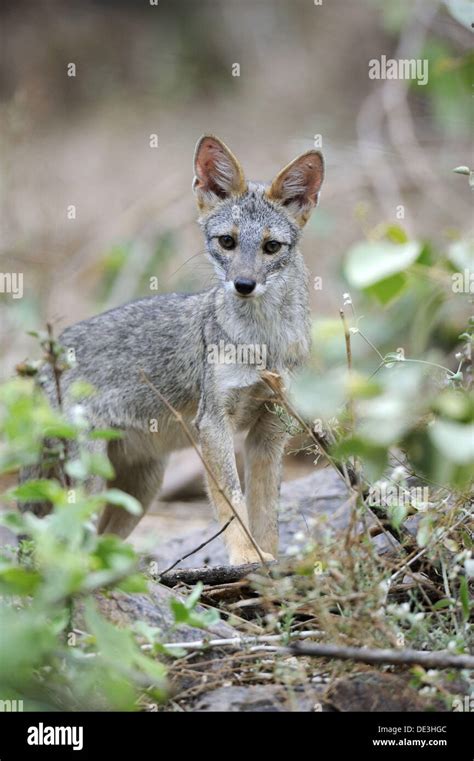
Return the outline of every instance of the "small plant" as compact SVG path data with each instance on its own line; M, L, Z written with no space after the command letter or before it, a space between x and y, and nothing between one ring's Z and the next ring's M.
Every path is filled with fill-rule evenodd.
M142 507L130 496L115 489L94 495L85 493L84 482L91 474L110 475L111 467L106 457L88 456L83 444L90 437L108 439L120 435L115 431L89 431L78 405L72 420L66 420L60 409L60 377L63 368L63 353L49 333L40 339L58 382L58 407L53 409L31 379L22 377L0 386L0 472L15 472L44 460L44 441L56 443L47 453L55 464L57 477L29 480L3 495L7 501L50 502L52 509L49 515L39 519L33 512L6 511L1 517L2 523L19 537L19 547L3 547L0 552L0 615L2 622L0 644L0 693L4 699L22 698L27 711L36 708L69 710L96 709L137 710L143 695L156 702L163 699L166 687L164 666L143 652L132 632L118 628L104 618L97 606L97 594L111 588L129 592L147 592L146 578L139 571L139 560L131 546L112 536L97 536L93 524L94 518L107 502L134 513ZM69 444L74 444L75 459L68 458Z

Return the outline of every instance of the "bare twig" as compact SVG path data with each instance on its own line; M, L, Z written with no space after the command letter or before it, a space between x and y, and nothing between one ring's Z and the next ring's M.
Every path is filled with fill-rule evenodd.
M208 539L202 543L197 547L177 560L170 566L166 569L158 574L159 577L163 576L168 573L172 570L181 562L191 556L195 554L206 546L223 533L234 519L235 516L231 516L231 517L224 525L221 529Z
M347 322L344 311L341 307L340 311L340 315L344 329L346 352L348 368L350 372L352 369L352 352L351 347L350 334Z
M198 650L225 647L239 649L243 647L248 647L252 650L256 650L269 643L281 643L288 639L292 639L299 640L322 636L322 632L318 630L306 630L288 635L284 634L272 635L248 636L208 640L204 639L192 641L178 642L173 642L163 645L165 648L178 648L188 650ZM146 644L142 646L143 650L150 649L154 646Z
M330 659L349 660L371 664L410 665L418 665L428 668L474 669L474 656L460 654L456 655L448 652L434 652L410 650L380 649L359 648L324 644L302 644L297 643L285 648L281 648L279 652L302 656L309 656Z
M48 322L46 325L48 336L46 358L51 367L53 375L55 387L56 399L60 413L63 413L63 401L60 381L63 370L58 365L58 358L55 349L55 344L52 325ZM64 483L67 488L71 488L71 479L67 472L63 469L62 474L64 478ZM62 440L64 459L68 460L68 444L66 438Z

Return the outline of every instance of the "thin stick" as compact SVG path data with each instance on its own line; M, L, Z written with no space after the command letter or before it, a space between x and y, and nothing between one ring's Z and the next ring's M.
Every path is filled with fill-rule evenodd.
M197 453L207 473L214 483L219 492L223 497L233 513L247 537L256 551L263 566L268 569L268 565L263 557L260 549L237 511L221 487L217 478L203 456L190 430L182 416L161 393L158 389L147 376L142 368L140 368L141 374L145 383L151 388L182 428L188 440Z
M341 307L340 311L340 315L343 325L345 338L346 350L347 362L349 371L353 370L352 369L352 354L351 347L350 334L347 322L344 311Z
M289 636L281 633L277 635L248 636L208 640L204 639L192 641L178 642L173 642L162 645L167 648L177 648L189 650L199 650L216 647L227 647L239 649L244 646L250 646L257 647L263 644L275 642L278 643L284 642ZM289 638L297 640L322 636L323 632L316 630L307 630L295 633L290 633ZM142 646L143 650L151 649L154 646L147 644Z
M55 389L56 393L59 410L62 412L63 405L62 402L62 396L60 384L60 378L61 372L57 366L56 356L54 350L54 341L52 325L48 322L46 325L48 334L48 351L49 353L48 360L52 367L55 385Z
M348 371L349 376L352 372L353 367L352 358L351 337L347 321L345 315L344 311L341 307L339 311L344 331L346 354ZM355 418L354 411L354 405L352 396L350 396L348 404L349 414L351 422L352 432L354 427Z
M53 373L57 403L60 412L63 413L63 401L60 382L62 372L57 365L57 357L54 350L54 342L53 329L51 323L47 322L46 325L48 336L48 349L47 360L51 366ZM62 468L62 475L63 475L66 488L71 488L71 480L68 474ZM68 456L68 443L66 439L62 439L64 458L67 462Z
M315 657L329 659L348 660L377 665L387 664L392 665L418 665L428 668L474 669L474 656L463 654L456 655L445 651L441 652L420 651L408 649L403 650L362 648L315 643L306 643L296 642L287 646L279 647L269 647L269 643L277 643L283 641L286 635L265 635L253 637L242 637L208 640L203 639L194 641L166 643L165 647L199 651L205 649L226 647L239 649L247 646L250 652L261 650L270 650L276 654ZM290 635L290 639L306 639L323 636L323 632L319 630L309 630ZM145 650L154 647L148 644L141 647Z
M301 656L319 657L329 659L349 660L371 664L410 665L418 665L428 668L474 669L474 656L460 654L456 655L445 652L433 652L410 650L376 649L349 647L342 647L334 645L320 644L302 644L297 643L285 648L281 648L279 652Z
M233 520L235 516L232 516L219 531L212 536L190 552L186 554L166 569L163 571L157 574L160 578L175 568L179 563L198 552L224 532Z

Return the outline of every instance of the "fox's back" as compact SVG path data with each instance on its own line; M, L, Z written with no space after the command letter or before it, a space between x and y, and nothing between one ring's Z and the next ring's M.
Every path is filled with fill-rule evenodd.
M94 419L115 425L142 423L155 415L160 404L156 394L143 380L143 373L178 410L199 399L203 361L202 318L208 309L209 291L197 294L169 294L140 299L75 324L64 330L58 339L68 356L73 358L72 366L61 378L67 405L68 389L75 380L85 380L94 387L95 392L86 403ZM49 394L53 395L51 370L46 366L40 377L40 382Z

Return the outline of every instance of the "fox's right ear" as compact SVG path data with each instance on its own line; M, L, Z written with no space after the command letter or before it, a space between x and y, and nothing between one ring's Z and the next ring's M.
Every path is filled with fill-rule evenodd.
M198 205L201 210L210 209L219 201L233 195L239 195L246 191L246 184L243 171L238 161L226 145L213 135L204 135L197 143L194 158L194 168L195 176L193 182L193 189L196 195Z
M310 150L295 159L282 170L273 181L268 192L269 198L285 206L301 227L305 224L313 208L317 205L320 190L324 176L324 162L321 152L314 150Z

